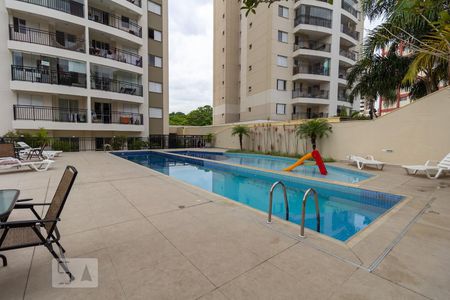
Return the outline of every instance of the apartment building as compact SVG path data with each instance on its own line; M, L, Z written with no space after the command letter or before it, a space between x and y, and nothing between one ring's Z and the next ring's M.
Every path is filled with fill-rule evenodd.
M287 121L291 120L333 116L338 115L341 110L360 110L360 104L350 102L347 96L346 79L348 69L356 63L362 42L363 28L363 19L360 12L360 3L356 0L292 0L276 2L269 7L262 3L256 10L256 14L249 14L248 18L241 9L241 1L214 0L214 125L240 121L269 120Z
M3 25L0 30L0 60L2 64L0 75L0 136L10 130L29 131L45 128L55 137L111 137L116 136L145 137L151 134L168 134L168 12L167 1L161 0L5 0L0 2L0 20Z

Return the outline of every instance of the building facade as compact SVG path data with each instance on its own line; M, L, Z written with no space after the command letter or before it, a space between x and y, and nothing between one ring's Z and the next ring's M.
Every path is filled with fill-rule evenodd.
M360 13L360 3L356 0L293 0L277 2L270 6L260 4L255 13L246 17L245 12L240 10L242 3L235 1L214 0L214 125L242 121L267 120L278 120L283 121L340 115L340 110L360 110L360 103L351 103L348 99L346 91L346 78L349 68L356 63L362 42L363 28L363 19Z
M0 31L0 60L2 64L0 75L0 136L11 130L26 132L45 127L53 137L102 137L125 136L145 137L151 134L168 134L168 9L166 0L60 0L56 1L28 0L5 0L0 2L0 20L3 25Z

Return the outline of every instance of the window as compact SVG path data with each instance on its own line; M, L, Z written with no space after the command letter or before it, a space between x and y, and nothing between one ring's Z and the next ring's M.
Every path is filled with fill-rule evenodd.
M249 47L250 51L252 48L252 44L250 44Z
M251 107L248 107L248 112L251 112Z
M157 108L151 107L149 109L149 118L163 119L163 110L161 108Z
M15 17L14 16L13 21L14 32L19 32L23 34L27 33L26 32L26 21L22 19Z
M128 17L122 16L121 17L121 26L124 28L129 28L130 22L128 21L130 21Z
M286 80L282 80L278 79L277 82L277 90L284 91L286 91Z
M149 82L149 92L158 93L162 93L162 85L161 83L153 82Z
M162 32L154 29L149 28L149 38L150 38L156 41L161 42L162 40Z
M249 28L252 28L253 23L251 21L249 24Z
M151 1L148 1L148 11L149 11L158 15L161 15L161 5L158 4Z
M286 56L284 56L278 55L277 58L277 65L283 67L288 67L288 60Z
M149 55L149 65L154 67L161 68L162 68L162 58L158 56L153 55Z
M285 115L286 113L286 104L282 104L278 103L276 105L276 114L281 115Z
M288 43L288 33L283 31L278 31L278 40L279 42Z
M279 5L278 10L278 15L281 17L285 18L289 18L289 9L286 7Z
M252 65L250 65L248 69L250 70L248 71L252 71Z
M252 87L250 85L248 88L248 92L251 92L252 91Z

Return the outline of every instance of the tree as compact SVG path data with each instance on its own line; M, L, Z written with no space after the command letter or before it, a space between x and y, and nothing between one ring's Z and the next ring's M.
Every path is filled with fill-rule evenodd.
M238 135L239 139L240 146L240 150L243 150L243 136L247 136L248 138L250 131L248 127L244 125L237 125L232 128L232 131L231 135L233 136Z
M402 79L402 84L414 90L418 90L413 86L417 84L424 86L427 94L437 90L439 82L443 81L448 83L450 76L450 1L446 0L362 0L362 7L365 14L369 19L384 17L384 22L369 33L364 45L363 57L370 58L376 50L388 47L396 51L405 47L411 52L407 55L411 58L409 66Z
M186 125L186 115L182 112L173 112L169 114L169 124L172 125Z
M296 134L301 138L310 138L313 150L316 150L316 141L321 138L326 137L332 132L332 128L330 124L324 119L313 119L301 124L297 127Z
M173 112L169 114L169 121L170 125L176 125L199 126L203 126L212 125L213 109L210 105L205 105L207 106L199 107L187 114L180 112Z
M187 124L193 126L202 126L211 125L212 123L213 113L213 109L210 105L206 105L202 107L200 107L190 112L186 117Z
M373 55L369 57L364 57L355 64L351 69L347 77L347 87L350 91L349 97L352 101L358 96L365 99L369 104L370 110L374 112L374 104L378 97L381 97L388 102L392 102L396 100L396 92L398 88L404 86L402 82L411 62L412 58L404 56L399 56L395 51L395 46L393 46L386 56L377 55ZM389 80L386 79L387 74L389 74Z

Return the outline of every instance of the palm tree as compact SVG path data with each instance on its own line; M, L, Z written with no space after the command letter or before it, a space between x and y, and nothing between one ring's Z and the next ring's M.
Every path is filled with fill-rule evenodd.
M330 124L324 119L313 119L301 124L297 127L296 134L301 138L310 138L313 150L316 150L316 143L317 139L329 136L327 135L332 132L332 128Z
M395 53L395 45L393 45L386 56L374 55L370 57L365 57L357 62L351 69L347 77L347 87L350 91L349 97L351 101L357 97L364 98L369 104L370 110L374 112L374 104L378 97L381 97L388 102L392 102L396 100L396 90L400 87L404 86L402 82L411 62L411 57L399 56ZM385 78L389 73L389 79Z
M239 139L240 146L240 150L243 150L243 136L249 136L250 131L248 127L243 125L237 125L232 128L232 132L231 135L233 136L238 135Z
M406 46L410 51L410 60L409 67L402 80L403 85L417 91L416 83L424 87L426 94L437 91L439 82L443 81L448 83L450 76L450 9L448 0L362 0L362 7L365 14L370 20L384 17L384 22L369 33L364 45L364 57L370 58L377 49L384 49L388 46L395 45L394 51Z

